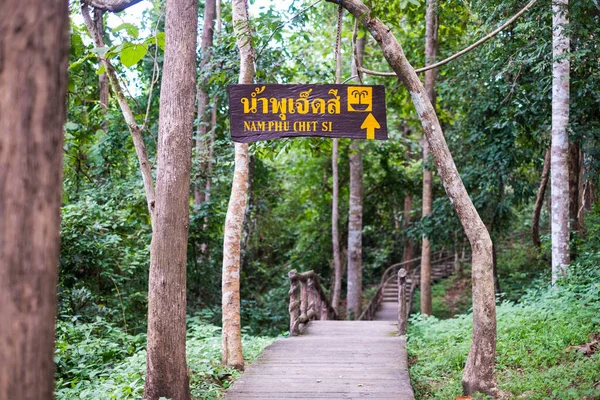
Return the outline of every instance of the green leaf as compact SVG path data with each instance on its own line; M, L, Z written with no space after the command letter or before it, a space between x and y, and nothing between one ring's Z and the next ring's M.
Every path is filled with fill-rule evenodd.
M156 35L156 43L164 52L165 48L165 33L163 32L161 32Z
M129 36L133 37L133 38L137 39L139 35L139 30L135 25L128 23L123 23L112 30L115 32L122 30L125 30Z
M109 50L109 48L107 47L94 47L92 50L92 51L101 56L106 54Z
M72 122L66 122L65 125L65 129L68 130L75 130L79 128L79 124Z
M120 55L120 59L122 64L127 67L131 67L141 60L146 54L148 50L147 46L144 44L134 44L128 43L122 48Z
M96 72L97 75L100 75L106 72L106 70L104 64L101 64L99 68Z

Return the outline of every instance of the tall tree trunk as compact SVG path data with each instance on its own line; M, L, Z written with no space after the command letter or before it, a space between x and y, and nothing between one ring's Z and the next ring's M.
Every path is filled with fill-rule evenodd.
M99 99L101 104L104 109L104 113L106 114L108 110L108 77L105 73L98 75L98 90L100 93ZM96 25L96 29L101 37L104 37L104 11L99 9L94 10L94 24ZM106 123L109 121L105 121L103 125L104 125L106 130Z
M403 262L407 262L415 258L414 255L414 240L406 234L411 225L412 215L411 216L412 208L412 200L411 193L406 192L404 199L403 216L403 226L405 237L403 247ZM403 136L407 142L407 150L405 154L406 160L408 161L412 159L412 155L410 151L410 145L409 140L410 130L406 121L402 125ZM405 265L404 268L410 270L413 264L409 265Z
M214 153L214 147L216 131L218 120L218 110L219 98L216 94L213 100L213 104L211 116L211 128L209 144L208 156L207 177L205 193L205 201L210 201L211 196L213 163ZM216 0L216 11L215 15L216 21L216 30L215 32L217 36L221 34L221 0Z
M156 212L151 246L148 305L147 371L144 392L144 400L157 400L162 397L178 400L190 399L186 359L186 276L189 210L190 173L193 130L196 75L197 0L167 0L165 23L165 50L160 99L156 189Z
M107 73L103 73L98 76L99 94L99 101L103 108L104 115L106 115L108 110L109 94L109 85ZM93 17L95 26L98 33L101 37L104 37L104 11L99 9L95 9L93 13ZM108 120L105 118L103 125L103 129L106 131Z
M403 227L406 235L406 233L410 226L411 222L412 198L408 192L404 198L403 221ZM410 237L406 237L404 241L403 254L403 262L406 262L414 258L414 242ZM405 265L404 268L408 270L413 266L411 265Z
M504 185L504 181L501 174L499 172L498 176L499 184L499 190L497 199L494 207L492 211L492 215L489 223L487 228L491 235L493 235L493 231L497 214L498 209L501 204L504 194L505 189ZM497 249L494 242L492 248L492 264L494 280L494 285L496 294L500 294L501 290L497 268Z
M580 202L580 191L581 187L580 183L581 169L581 154L579 142L571 141L568 148L569 156L569 218L572 224L573 230L580 232L581 228L579 225L578 214Z
M362 183L363 169L361 152L359 146L358 140L353 140L349 148L350 154L350 194L348 232L348 264L347 271L348 275L347 282L347 315L352 319L356 319L360 315L361 309L362 285L362 202L363 188Z
M223 260L222 295L222 364L241 370L245 367L242 353L240 308L240 286L241 238L248 194L248 180L249 174L248 161L248 144L235 143L235 163L232 190L225 223ZM252 38L246 0L234 0L232 4L233 21L234 29L240 54L240 67L239 84L252 84L254 77L254 50L252 46Z
M339 180L338 165L339 143L339 139L333 138L332 159L332 234L333 256L334 278L334 283L332 301L332 306L338 314L341 296L342 282L342 269L340 257L339 223Z
M533 242L536 247L541 248L541 243L539 231L539 222L544 199L545 197L546 189L550 171L550 150L546 150L545 154L541 178L539 190L536 199L532 221L532 238Z
M338 163L339 147L339 139L333 138L332 145L332 244L334 277L334 281L332 299L332 306L336 313L339 314L339 306L341 297L342 283L342 269L340 257L339 219L339 167ZM341 72L342 68L341 57L341 24L337 31L335 52L336 60L336 69L335 84L341 84ZM343 8L339 8L339 13L343 12ZM338 15L339 19L339 23L341 23L341 15Z
M423 234L422 241L420 284L421 295L420 299L421 303L421 314L432 315L431 283L431 247L429 238ZM438 52L438 4L437 0L427 0L426 17L426 36L425 55L426 65L430 65L434 63ZM432 170L428 168L430 153L428 141L424 138L423 143L423 181L422 214L423 218L427 217L432 212ZM434 108L436 103L436 93L435 86L438 73L438 69L430 69L425 72L425 89Z
M434 108L424 88L414 70L406 58L402 48L389 29L378 18L371 18L370 10L359 0L341 0L341 4L361 22L378 42L386 59L401 81L410 93L421 122L440 176L447 194L455 209L472 247L473 315L473 338L462 381L465 394L472 394L479 391L491 395L500 395L494 376L494 361L496 350L496 315L492 263L492 242L488 232L469 196L457 170L446 142ZM326 0L332 2L338 0Z
M579 187L578 192L578 204L576 216L577 223L577 227L578 231L582 233L585 231L584 216L584 211L586 208L586 192L588 188L588 183L585 176L585 155L580 147L579 156L579 176L578 183Z
M569 119L569 72L570 64L569 59L565 57L569 51L570 40L565 31L565 25L568 24L567 13L568 0L556 0L553 4L553 60L552 109L551 177L552 225L552 283L566 273L566 269L570 261L569 252L569 182L568 159L568 136L567 127Z
M54 326L56 314L56 290L58 270L62 162L69 46L68 2L60 0L3 0L0 5L0 134L0 400L25 400L52 399L54 391Z
M199 122L196 134L196 144L197 152L201 162L200 182L196 182L194 196L196 206L204 203L207 199L207 191L210 186L209 183L210 177L207 171L213 167L208 165L213 163L210 156L211 138L206 134L213 131L207 128L211 127L212 113L208 113L209 99L209 95L206 91L207 80L198 83L198 118ZM216 14L216 0L206 0L205 3L202 35L200 48L201 58L200 67L203 71L210 60L212 51L214 32L214 25Z
M349 148L350 153L349 157L350 161L350 187L349 210L348 235L348 268L347 291L347 314L351 319L355 319L359 317L361 312L362 288L362 225L363 203L363 167L362 156L358 140L353 140ZM356 39L356 47L353 54L352 71L352 75L358 75L359 71L358 66L362 66L366 41L366 36Z

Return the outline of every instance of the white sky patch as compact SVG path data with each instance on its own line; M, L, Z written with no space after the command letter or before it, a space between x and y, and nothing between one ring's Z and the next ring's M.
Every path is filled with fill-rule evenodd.
M152 35L152 24L146 24L146 27L142 27L143 12L153 6L149 1L142 1L117 14L113 13L107 13L106 22L107 30L113 29L124 23L128 23L138 27L140 41ZM289 7L295 2L300 3L304 3L300 0L280 0L276 1L266 0L251 0L249 3L249 13L251 18L255 18L262 12L266 12L271 5L277 11L281 13L284 20L293 16L288 11ZM127 67L125 74L125 81L130 92L134 95L139 95L139 90L135 83L139 78L137 72ZM74 23L78 25L84 25L84 21L79 11L71 16ZM82 37L85 43L91 43L89 36ZM225 1L221 0L223 8L229 6Z

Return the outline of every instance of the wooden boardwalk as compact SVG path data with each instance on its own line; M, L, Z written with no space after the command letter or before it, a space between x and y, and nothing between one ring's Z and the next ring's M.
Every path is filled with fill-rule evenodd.
M259 358L251 365L226 393L225 399L357 399L362 398L408 400L414 399L408 372L405 339L396 335L395 315L397 315L397 303L388 302L376 315L376 321L311 321L302 335L278 340L267 348Z

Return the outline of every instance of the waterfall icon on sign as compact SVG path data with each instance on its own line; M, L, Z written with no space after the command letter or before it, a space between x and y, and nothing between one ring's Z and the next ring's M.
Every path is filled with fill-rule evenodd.
M372 87L358 86L350 86L347 88L348 94L348 112L372 112Z

